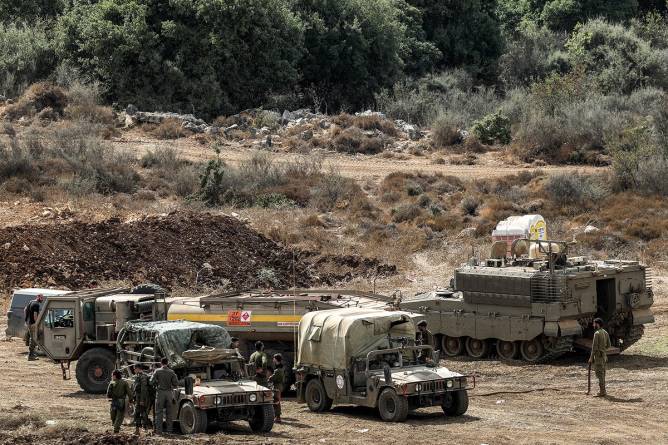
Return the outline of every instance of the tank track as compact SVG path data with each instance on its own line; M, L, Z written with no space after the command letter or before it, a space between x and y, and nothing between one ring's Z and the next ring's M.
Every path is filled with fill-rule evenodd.
M564 336L562 337L558 337L555 345L549 348L549 350L546 346L546 353L537 360L536 363L546 363L556 359L573 350L574 336Z
M628 332L625 336L621 338L622 342L620 345L620 350L623 351L627 349L641 339L644 333L644 325L638 325L636 326L631 326Z

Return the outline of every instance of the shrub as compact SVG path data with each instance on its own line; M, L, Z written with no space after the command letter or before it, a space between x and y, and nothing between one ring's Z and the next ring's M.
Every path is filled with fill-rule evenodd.
M114 118L113 111L108 107L100 106L100 93L98 83L89 84L85 84L75 81L70 84L67 91L68 99L68 104L65 113L67 117L73 120L109 125L113 124Z
M391 213L393 222L398 223L409 221L411 221L419 217L422 213L422 209L418 205L412 204L406 204L392 209Z
M156 128L152 130L152 134L159 139L176 139L187 136L188 132L184 129L181 123L178 119L173 118L169 118L162 121Z
M499 110L493 114L488 115L479 120L475 121L470 131L484 144L491 145L497 142L505 145L511 142L510 127L510 120Z
M460 203L460 206L463 211L465 215L476 215L481 202L475 197L471 195L468 195L464 197Z
M50 83L42 82L31 85L23 94L16 103L11 105L6 108L5 113L8 119L15 120L24 116L31 117L45 109L50 109L55 113L62 117L65 107L67 106L68 100L66 93L62 88Z
M557 174L550 176L544 185L544 189L550 199L560 205L574 204L586 207L593 207L609 195L610 191L604 182L598 177L576 174Z
M195 193L199 184L199 174L197 169L192 166L182 166L177 172L174 181L174 188L177 195L183 197L189 197Z
M284 195L279 193L271 193L269 194L263 194L259 196L255 199L255 206L265 208L279 209L295 207L296 206L296 202L288 198Z
M350 153L377 154L384 150L384 144L383 140L377 137L369 136L365 135L358 127L350 127L338 132L332 140L331 144L333 149L340 152Z
M158 147L154 151L148 150L142 157L139 164L144 168L160 168L174 173L184 163L179 157L177 151L171 147Z
M451 117L453 116L447 115L441 115L432 125L432 139L435 146L441 148L451 146L460 143L462 139L459 130L459 122Z

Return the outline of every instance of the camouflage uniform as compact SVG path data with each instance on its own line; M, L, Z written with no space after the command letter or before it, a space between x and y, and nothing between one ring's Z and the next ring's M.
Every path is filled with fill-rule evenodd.
M163 429L163 418L166 409L166 432L171 433L173 429L174 411L176 401L174 391L178 386L178 379L174 371L168 367L164 366L155 371L149 382L156 388L155 411L154 410L155 419L154 425L156 433L161 434Z
M40 310L40 303L36 300L31 300L24 310L25 314L25 320L27 328L26 335L27 344L29 348L28 360L36 360L36 352L37 344L35 339L36 335L36 331L35 322Z
M144 373L139 373L135 375L132 389L135 402L135 412L134 419L136 428L138 429L142 427L146 429L150 427L150 423L148 414L152 400L151 395L149 376Z
M269 362L268 357L266 353L262 351L256 351L250 356L249 363L252 363L255 367L256 371L255 378L256 384L264 386L268 386L267 374L268 362Z
M417 332L416 337L416 344L419 345L426 345L434 347L435 346L434 341L434 337L432 333L427 329L424 332L420 331Z
M278 365L269 379L272 384L274 392L274 409L276 418L281 418L281 396L284 389L285 383L285 373L284 369L282 365L279 366Z
M110 414L113 426L114 433L119 433L125 414L126 396L131 402L132 398L132 395L129 384L123 379L119 379L117 380L112 380L109 385L107 391L107 398L111 399Z
M590 359L595 371L596 376L599 382L599 389L600 387L599 395L606 395L605 379L607 360L607 350L611 345L609 334L603 328L599 328L595 333L593 339L591 356Z

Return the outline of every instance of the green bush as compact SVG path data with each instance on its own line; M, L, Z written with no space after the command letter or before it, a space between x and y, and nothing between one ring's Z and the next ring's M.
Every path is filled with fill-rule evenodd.
M510 125L510 119L503 114L502 114L500 110L492 114L488 115L479 120L475 121L470 131L484 144L491 145L497 143L504 144L509 144L511 140Z
M563 205L574 204L587 207L596 207L603 199L609 195L610 191L604 181L600 178L592 176L581 175L577 174L556 174L549 177L544 186L544 189L550 198L558 204Z

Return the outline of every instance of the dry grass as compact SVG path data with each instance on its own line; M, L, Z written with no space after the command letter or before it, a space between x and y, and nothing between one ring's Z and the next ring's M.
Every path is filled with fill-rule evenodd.
M50 109L55 115L62 116L68 103L68 98L65 90L50 83L44 82L31 85L23 94L16 103L10 105L5 108L5 117L11 120L17 120L23 117L33 117L38 113L46 109Z
M332 132L331 148L336 151L352 154L360 153L365 154L376 154L382 152L385 146L384 142L381 138L372 136L367 136L358 127L349 127L343 130L337 128Z
M173 118L169 118L164 120L156 127L152 129L151 134L156 138L165 140L168 139L176 139L188 136L190 133L188 130L184 129L181 123L178 119Z
M375 114L355 116L345 113L343 113L336 116L332 117L332 122L340 127L344 128L355 127L364 130L370 131L375 130L379 131L388 136L395 137L400 134L393 121Z

